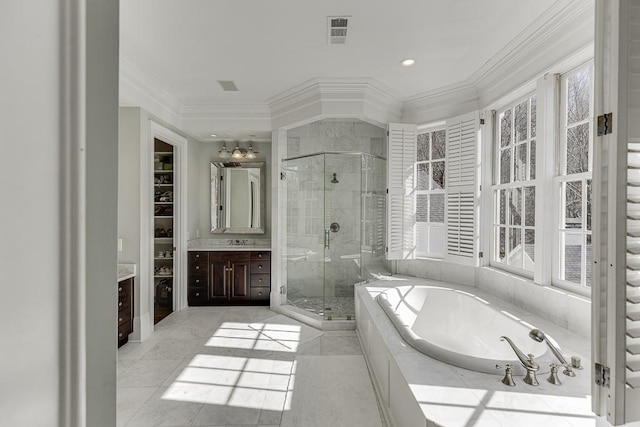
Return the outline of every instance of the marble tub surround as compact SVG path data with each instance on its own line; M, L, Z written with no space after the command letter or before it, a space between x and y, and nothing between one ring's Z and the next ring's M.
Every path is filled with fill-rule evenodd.
M577 371L577 376L573 378L560 374L561 386L554 386L546 381L547 374L538 376L539 387L524 385L522 376L515 375L516 387L509 387L501 383L502 373L487 374L455 367L426 356L405 343L374 297L381 292L395 286L418 285L442 285L442 283L405 276L394 276L393 280L372 282L356 286L356 310L357 330L381 403L391 426L445 426L450 427L519 426L596 426L595 416L591 413L590 390L590 373L588 369ZM501 302L503 310L516 318L540 328L553 337L560 345L565 356L579 356L583 366L589 367L590 343L584 338L509 303ZM491 303L498 302L497 298L478 289L460 285L446 284L452 287L473 293ZM495 345L507 345L498 341Z
M118 281L120 281L128 279L136 276L136 264L132 263L119 263L118 266Z
M275 313L264 307L192 307L182 311L173 313L157 324L155 333L144 343L128 343L118 351L118 382L117 425L132 427L240 426L327 427L387 427L383 422L358 339L354 331L324 332Z
M204 238L202 239L196 239L188 241L187 247L188 251L205 251L209 250L216 251L240 251L271 250L271 239L224 239Z

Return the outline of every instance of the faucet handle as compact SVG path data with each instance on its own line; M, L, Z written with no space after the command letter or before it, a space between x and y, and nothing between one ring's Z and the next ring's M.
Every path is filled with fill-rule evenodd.
M548 382L554 385L561 385L561 382L558 376L557 371L558 373L558 368L556 364L552 362L550 364L550 374L548 378L547 379Z
M512 366L514 366L510 364L506 364L505 367L505 375L501 381L504 384L510 387L514 387L516 384L514 380L513 381L512 370ZM496 369L501 369L501 365L496 365Z

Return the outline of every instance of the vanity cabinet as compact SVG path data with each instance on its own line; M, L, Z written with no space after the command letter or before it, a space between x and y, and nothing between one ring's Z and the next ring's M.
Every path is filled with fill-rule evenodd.
M129 334L133 332L133 295L134 279L130 278L118 282L118 303L117 312L118 334L118 348L128 342Z
M265 251L260 252L250 251L193 251L189 253L188 277L188 302L189 306L206 305L245 305L249 304L264 305L269 305L270 281L270 253Z

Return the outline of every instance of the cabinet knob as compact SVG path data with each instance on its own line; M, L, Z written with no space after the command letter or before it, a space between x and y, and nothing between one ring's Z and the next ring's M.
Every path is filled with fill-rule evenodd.
M199 258L200 256L200 254L196 254L195 257L195 258Z
M123 318L119 318L118 321L121 322L122 322Z
M200 296L200 293L198 292L194 295L196 296Z
M257 280L261 283L263 280L264 279L260 278Z
M123 305L122 301L121 303L120 301L118 305L119 307Z
M200 283L200 280L198 279L195 280L196 283Z
M262 254L260 254L262 253L258 254L258 258L262 258Z
M122 291L122 287L119 287L118 290L120 293Z
M258 269L262 269L262 265L260 265L262 264L258 265Z
M259 291L258 294L261 295L262 295L262 291Z
M195 269L198 270L201 268L198 266L196 266Z
M124 335L122 333L119 333L119 338L120 338Z

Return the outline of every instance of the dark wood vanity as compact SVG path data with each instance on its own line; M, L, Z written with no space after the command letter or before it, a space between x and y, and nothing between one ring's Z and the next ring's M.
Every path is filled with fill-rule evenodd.
M118 289L118 310L117 315L118 321L118 348L128 342L128 337L133 331L133 314L134 306L133 302L134 288L134 278L132 277L127 279L122 280L117 283Z
M271 274L270 251L190 251L188 258L188 306L225 305L269 305L270 297Z

